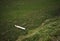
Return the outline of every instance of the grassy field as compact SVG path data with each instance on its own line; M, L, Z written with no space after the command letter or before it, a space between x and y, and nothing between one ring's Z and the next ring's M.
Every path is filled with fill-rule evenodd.
M0 41L60 41L60 0L0 0ZM26 30L22 30L15 27L14 25L19 25L26 28Z

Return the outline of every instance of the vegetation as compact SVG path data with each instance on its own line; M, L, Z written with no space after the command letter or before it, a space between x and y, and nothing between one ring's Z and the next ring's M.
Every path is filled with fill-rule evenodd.
M0 0L0 41L60 41L60 0ZM19 25L26 28L26 30L22 30L17 28L16 29L14 25L16 25L14 24Z

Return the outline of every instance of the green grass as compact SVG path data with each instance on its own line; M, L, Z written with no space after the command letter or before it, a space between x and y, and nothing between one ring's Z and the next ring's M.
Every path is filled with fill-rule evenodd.
M55 41L59 40L60 41L59 37L60 39L60 31L59 33L60 29L60 0L0 0L0 41ZM26 30L22 30L14 27L15 24L22 26L26 28Z

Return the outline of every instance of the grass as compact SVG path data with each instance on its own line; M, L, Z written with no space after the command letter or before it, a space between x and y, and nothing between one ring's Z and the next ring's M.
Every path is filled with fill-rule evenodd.
M59 33L60 29L60 21L59 23L60 19L60 0L0 0L0 41L58 41L56 40L60 41L60 31ZM27 29L25 31L20 29L18 29L13 26L16 24L24 27Z

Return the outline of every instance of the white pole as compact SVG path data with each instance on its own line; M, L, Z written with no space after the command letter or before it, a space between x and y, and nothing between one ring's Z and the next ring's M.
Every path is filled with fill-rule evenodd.
M15 27L25 30L25 28L17 25L15 25Z

